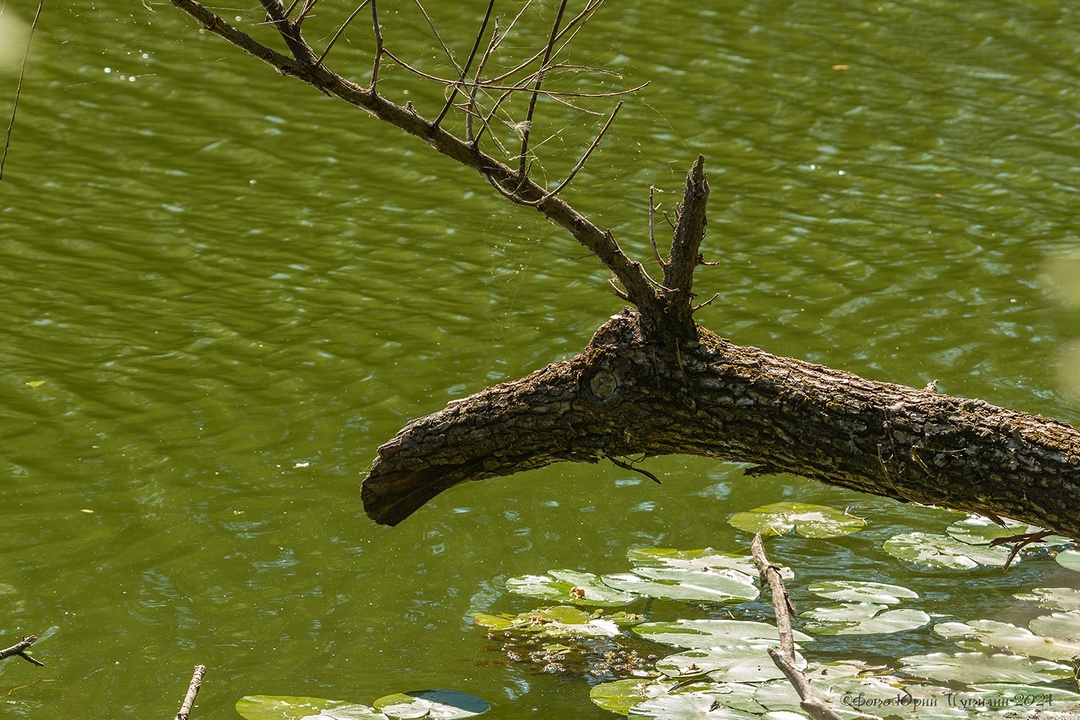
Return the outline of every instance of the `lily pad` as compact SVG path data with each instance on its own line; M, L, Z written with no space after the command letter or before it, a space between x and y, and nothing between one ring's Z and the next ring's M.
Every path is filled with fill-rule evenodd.
M969 545L946 536L916 532L894 536L885 541L883 548L889 554L899 559L916 564L940 568L968 570L983 566L1004 567L1009 555L1009 550L999 547ZM1018 555L1013 561L1013 565L1021 560Z
M658 661L656 668L671 678L683 678L708 674L711 679L723 683L745 683L762 682L785 677L767 652L769 645L757 643L733 644L705 649L695 649L668 656ZM797 666L806 668L806 660L796 653Z
M819 635L859 635L895 633L920 628L930 623L931 617L921 610L905 609L886 610L886 606L869 603L849 603L844 605L816 609L800 615L815 622L806 628Z
M759 592L750 576L735 570L703 571L673 568L639 567L632 573L623 573L603 576L604 583L618 590L658 598L700 602L743 602L757 598Z
M1060 639L1080 644L1080 610L1062 613L1054 613L1033 619L1029 624L1031 630L1041 635ZM1071 657L1080 657L1080 651L1074 653Z
M934 628L935 633L945 638L967 637L972 638L987 646L1031 657L1036 657L1050 660L1069 661L1074 657L1080 656L1080 642L1070 642L1066 640L1044 636L1051 633L1035 634L1027 629L1006 623L989 620L978 620L965 623L954 622L937 624ZM1075 616L1070 620L1075 632L1080 625L1080 616Z
M978 515L970 515L964 519L951 524L946 531L953 538L964 543L978 545L986 545L998 539L1024 534L1031 534L1043 532L1043 528L1008 519L1002 519L1004 525L1000 525L988 518ZM1070 539L1060 536L1054 535L1043 538L1040 545L1047 546L1066 544L1070 543Z
M703 649L741 643L778 645L779 641L778 631L775 626L760 622L716 619L687 620L683 619L670 622L656 622L644 623L635 627L634 632L643 638L666 645L690 649ZM798 631L793 631L793 639L798 642L812 642L813 638Z
M1057 563L1066 568L1080 572L1080 551L1071 550L1064 550L1057 554L1055 559Z
M759 507L749 511L737 513L729 519L729 523L738 529L767 536L777 536L795 532L806 537L821 538L846 535L861 530L866 521L849 515L832 507L802 503L782 502Z
M944 682L959 682L964 684L987 683L1049 683L1072 677L1072 670L1064 665L1044 660L1033 661L1021 656L998 654L989 655L979 652L950 654L938 653L900 658L903 672L912 676Z
M750 577L758 577L758 572L753 558L745 553L724 553L708 548L693 550L682 550L663 548L632 548L627 553L628 559L637 567L665 567L689 570L708 571L734 570ZM788 568L784 567L780 569L782 578L793 579L795 574Z
M830 581L810 584L807 589L818 596L847 602L864 603L878 603L886 605L899 604L904 599L915 599L919 597L918 593L900 586L873 582L851 581Z
M256 695L242 697L236 704L235 708L238 714L247 720L303 720L307 718L318 718L318 720L388 720L386 715L370 707L341 701L309 697Z
M377 699L373 705L392 720L404 720L414 718L430 718L434 720L457 720L474 717L484 713L490 708L487 702L478 697L466 693L449 690L427 690L393 694Z
M635 595L623 592L605 584L594 574L569 570L552 570L546 575L528 575L509 579L506 583L507 589L514 593L526 595L549 601L587 606L599 606L606 607L623 606L638 598Z
M1080 589L1059 587L1055 588L1033 588L1030 593L1013 595L1019 599L1034 602L1042 607L1056 610L1069 611L1075 611L1080 610Z
M645 701L631 708L629 714L631 718L644 717L659 720L760 720L760 715L717 705L715 696L708 692L693 692L664 695Z
M634 678L602 683L594 686L590 692L590 698L593 703L605 710L626 716L631 707L657 695L666 694L666 689L652 679Z

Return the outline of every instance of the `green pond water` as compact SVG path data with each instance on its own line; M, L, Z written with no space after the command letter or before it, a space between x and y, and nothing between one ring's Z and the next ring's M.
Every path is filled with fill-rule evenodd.
M1079 587L1080 576L1046 560L1026 561L1012 571L935 572L900 562L880 550L886 537L911 530L939 532L958 515L849 493L790 477L743 478L739 466L677 456L644 462L665 484L610 466L563 466L454 488L393 530L375 525L363 515L357 486L377 447L409 420L495 382L513 379L583 348L595 327L620 307L598 262L532 211L510 206L479 178L389 127L275 73L198 29L166 1L46 3L30 57L0 195L0 647L37 633L40 670L16 658L0 662L0 717L147 718L174 715L196 662L210 667L194 719L235 718L234 702L248 694L321 696L367 703L389 692L447 686L491 702L493 718L615 718L588 703L589 683L508 662L472 623L471 612L525 612L539 603L506 593L505 579L555 568L623 573L631 546L743 549L751 536L727 524L730 514L784 499L849 508L869 521L862 533L828 540L770 539L772 558L797 570L792 590L817 579L859 578L905 585L923 596L912 607L957 618L1021 621L1031 615L1011 595L1035 586ZM564 196L646 260L648 185L676 190L696 155L705 154L712 191L706 255L721 264L698 270L698 292L719 297L698 319L737 342L912 386L939 380L941 390L1078 423L1079 316L1069 287L1078 250L1079 9L1067 2L610 2L581 37L577 62L599 63L649 87L629 97L602 147ZM876 661L957 648L927 628L903 634L820 644L817 658L858 657ZM553 180L575 162L595 129L548 103L540 158ZM380 3L388 33L420 62L434 58L413 3ZM429 7L448 43L465 54L485 2ZM442 96L389 69L381 81L388 95L434 115ZM335 51L365 82L370 60L361 20L352 42ZM6 117L15 93L17 66L0 67L0 108ZM0 21L30 23L36 3L7 0ZM251 3L222 10L248 28L261 19ZM539 42L546 29L524 25L521 42ZM17 36L0 34L3 57Z

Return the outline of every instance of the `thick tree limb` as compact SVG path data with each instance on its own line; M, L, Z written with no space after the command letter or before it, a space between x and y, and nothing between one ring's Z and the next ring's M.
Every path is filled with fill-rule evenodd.
M683 342L678 362L643 339L639 313L629 307L602 326L581 355L550 365L519 381L494 386L411 423L379 450L361 491L365 509L375 521L395 525L436 495L461 481L507 475L561 461L595 462L604 456L688 454L751 464L747 474L790 473L877 496L1018 519L1078 539L1080 532L1080 432L1065 423L966 399L866 379L845 372L733 344L698 326L699 340Z

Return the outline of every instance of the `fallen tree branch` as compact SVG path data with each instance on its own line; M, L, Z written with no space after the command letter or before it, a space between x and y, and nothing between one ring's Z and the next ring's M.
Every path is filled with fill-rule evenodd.
M507 74L469 81L465 137L458 137L408 104L399 107L374 91L381 56L397 60L383 42L374 0L371 4L376 47L370 87L366 88L324 67L278 0L260 0L293 57L264 46L194 0L170 0L208 30L285 74L357 107L421 140L443 155L477 172L513 203L533 207L588 248L617 279L616 294L633 304L600 328L581 355L552 364L520 380L492 387L409 424L379 449L361 488L366 513L378 522L395 525L444 490L464 481L508 475L562 461L595 462L605 457L689 454L748 464L747 474L790 473L853 490L896 499L1021 520L1072 538L1080 538L1080 432L1065 423L969 400L877 381L731 343L693 322L692 279L705 233L708 186L701 157L689 173L681 205L675 214L673 243L660 283L623 251L614 236L528 176L524 138L513 168L481 149L479 140L509 92L539 92L542 75L600 2L590 0L572 22L556 25L543 48ZM538 59L541 65L523 81L509 82L486 118L476 106L477 88L493 89ZM480 64L483 68L506 35L495 30ZM464 82L460 73L448 82L451 90Z
M196 665L186 694L182 702L181 708L173 720L188 720L197 696L199 692L206 669L205 665Z
M26 653L26 650L39 639L35 636L31 635L26 637L22 640L11 647L0 650L0 660L14 656L18 656L36 666L43 667L45 664Z
M791 621L791 603L778 568L770 563L766 555L760 534L755 534L751 547L751 553L762 580L769 587L780 641L780 649L769 648L768 653L778 668L788 679L800 697L800 707L816 720L843 720L840 716L833 711L815 695L805 674L798 668L795 653Z

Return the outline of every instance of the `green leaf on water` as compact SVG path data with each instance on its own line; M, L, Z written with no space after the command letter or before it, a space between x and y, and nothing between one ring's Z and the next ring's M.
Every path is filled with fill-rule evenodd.
M873 582L853 581L829 581L809 584L808 590L819 596L846 602L867 603L878 603L888 605L899 604L904 599L915 599L919 597L918 593L900 586Z
M801 503L782 502L759 507L749 511L737 513L729 519L729 523L738 529L767 536L777 536L795 532L806 537L822 538L846 535L860 530L865 524L864 520L846 514L840 510L825 506Z
M627 553L628 559L637 567L667 567L687 570L708 571L734 570L751 577L756 577L758 572L752 557L745 553L724 553L708 548L692 550L681 550L665 548L631 548ZM780 569L782 577L786 579L794 579L794 573L787 567Z
M1042 635L1060 639L1064 641L1070 641L1074 647L1080 648L1080 611L1069 611L1071 612L1055 613L1035 618L1028 624L1031 630ZM1080 652L1076 652L1070 657L1080 657Z
M1066 568L1080 572L1080 551L1069 549L1071 550L1064 550L1057 554L1055 559L1057 563Z
M635 595L623 592L605 584L594 574L569 570L550 570L547 575L528 575L509 579L506 583L506 588L512 592L550 601L588 606L620 606L628 604L638 598Z
M847 603L843 605L818 608L803 613L799 616L812 621L805 627L816 634L829 636L849 635L888 634L920 628L930 623L931 617L923 611L908 609L887 610L885 605L870 603Z
M238 714L247 720L302 720L306 718L318 718L318 720L387 720L387 716L367 706L341 701L308 697L254 695L241 698L236 704L235 708Z
M626 716L631 707L649 698L666 692L665 688L652 679L642 678L632 678L597 684L590 692L590 698L593 703L605 710Z
M755 599L759 594L752 577L736 570L701 571L687 569L656 567L638 567L631 573L623 573L603 576L604 583L618 590L658 598L698 602L742 602Z
M375 707L392 720L403 720L415 718L429 718L433 720L457 720L474 717L484 713L490 708L487 702L478 697L466 693L449 690L426 690L388 695L378 699L374 703Z
M716 697L707 691L663 695L643 702L631 708L629 714L630 718L654 718L658 720L760 720L760 715L716 705Z
M965 623L953 622L936 624L934 628L936 634L950 639L959 638L970 638L976 640L986 646L1027 656L1062 661L1069 661L1074 657L1080 656L1080 642L1053 637L1054 633L1039 629L1039 634L1012 624L989 620L976 620ZM1080 637L1080 616L1074 616L1061 625L1070 625L1075 633ZM1033 630L1038 628L1036 621L1032 621Z
M1080 589L1060 587L1053 588L1034 588L1028 593L1015 594L1014 597L1023 600L1034 602L1042 607L1055 610L1070 611L1080 610Z
M713 680L723 683L747 683L762 682L785 677L768 654L768 648L774 645L763 643L737 643L705 649L693 649L665 657L657 662L657 669L673 679L707 675ZM796 652L797 665L801 669L806 667L806 660Z
M1021 656L1000 654L989 655L982 652L952 653L936 653L900 658L902 672L912 676L944 682L959 682L964 684L987 683L1018 683L1025 684L1054 682L1072 677L1071 667L1044 660L1033 661Z
M635 627L634 632L643 638L666 645L690 649L701 649L724 646L736 643L745 643L779 645L779 636L776 627L765 623L746 621L718 619L708 619L692 620L683 619L669 622L654 622L644 623ZM812 637L798 631L793 631L793 639L798 642L813 641Z
M939 568L969 570L982 566L1003 567L1010 553L1007 548L969 545L946 536L916 532L893 536L884 542L883 548L887 553L899 559L916 564ZM1011 563L1015 564L1021 561L1018 555Z
M964 519L949 525L946 531L948 535L959 541L969 544L980 545L987 545L997 539L1024 534L1031 534L1043 532L1043 528L1008 519L1002 519L1005 525L1000 525L988 518L978 515L970 515ZM1066 544L1071 542L1068 538L1052 535L1041 540L1041 546L1048 546Z

